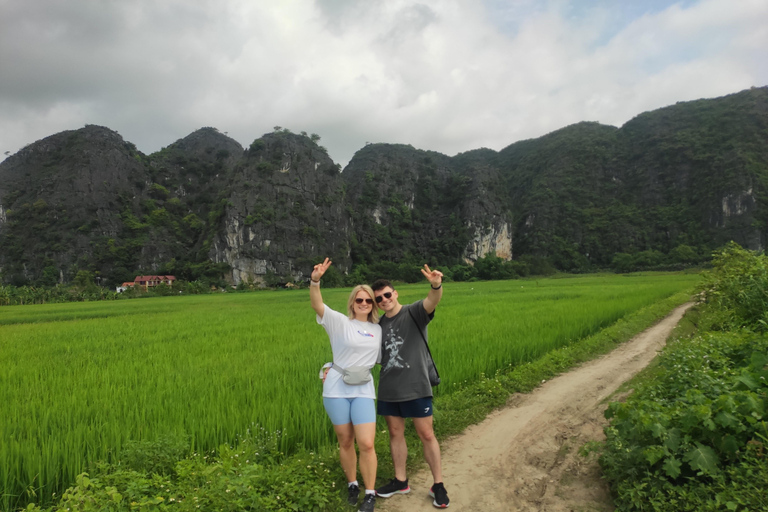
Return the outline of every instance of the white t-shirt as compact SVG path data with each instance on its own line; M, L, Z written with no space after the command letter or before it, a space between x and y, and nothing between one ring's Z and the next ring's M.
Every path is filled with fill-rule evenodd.
M335 311L325 305L323 318L316 316L317 323L324 327L329 336L333 357L335 364L343 368L347 368L351 366L362 366L373 367L379 359L382 337L381 327L377 324L350 319L345 315ZM349 385L343 382L341 373L331 368L328 373L323 386L323 397L330 398L350 398L361 397L375 399L375 390L373 380L363 385Z

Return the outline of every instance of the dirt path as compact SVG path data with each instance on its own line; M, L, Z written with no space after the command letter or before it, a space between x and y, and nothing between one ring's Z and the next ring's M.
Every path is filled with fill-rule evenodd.
M662 321L606 355L547 382L529 394L514 395L506 407L491 414L481 423L467 429L465 433L442 443L444 477L451 502L449 510L463 511L505 512L512 511L581 512L613 511L613 506L593 456L588 460L578 455L579 448L587 441L603 439L605 399L614 393L618 387L650 363L690 304L678 308ZM423 471L410 475L411 494L377 500L377 511L436 511L427 493L433 481L426 465Z

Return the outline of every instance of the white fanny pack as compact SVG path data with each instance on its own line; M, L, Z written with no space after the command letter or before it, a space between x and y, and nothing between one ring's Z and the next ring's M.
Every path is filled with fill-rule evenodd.
M371 368L364 366L351 366L347 368L342 368L334 363L332 366L333 369L342 374L342 380L349 385L361 385L370 382L372 378L371 373Z

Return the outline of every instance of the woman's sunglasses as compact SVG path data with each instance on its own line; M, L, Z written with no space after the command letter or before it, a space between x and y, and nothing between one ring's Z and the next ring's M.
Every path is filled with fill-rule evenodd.
M355 298L355 303L360 304L361 304L364 302L369 305L373 304L373 300L369 298Z
M392 296L392 292L386 292L381 295L376 297L375 299L377 303L379 303L384 299L382 298L390 299Z

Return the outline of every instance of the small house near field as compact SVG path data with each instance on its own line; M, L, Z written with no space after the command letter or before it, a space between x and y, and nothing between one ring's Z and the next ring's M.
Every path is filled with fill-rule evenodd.
M174 281L177 279L172 275L147 275L145 276L136 276L133 282L125 282L119 287L117 287L117 292L123 292L129 288L138 287L142 287L147 291L149 287L153 287L162 284L169 286L172 286Z
M150 275L146 276L137 276L134 281L134 286L143 286L146 291L149 287L153 287L161 284L165 284L171 286L176 279L175 276L169 275Z

